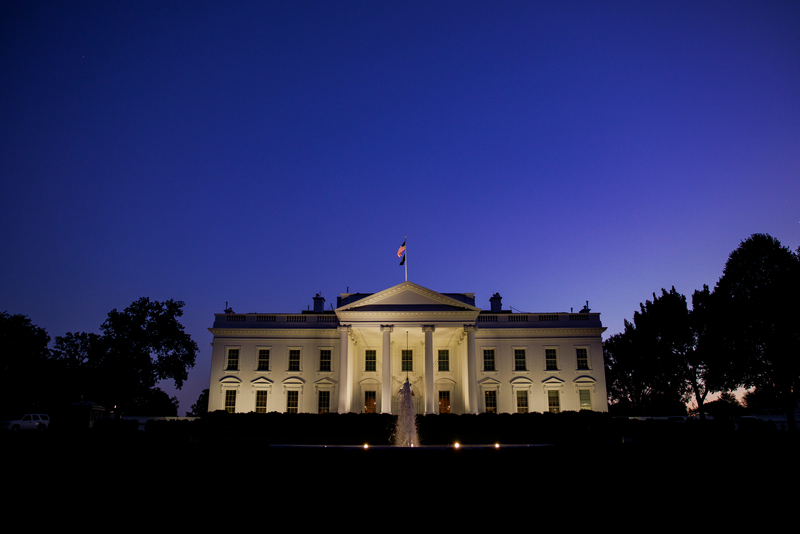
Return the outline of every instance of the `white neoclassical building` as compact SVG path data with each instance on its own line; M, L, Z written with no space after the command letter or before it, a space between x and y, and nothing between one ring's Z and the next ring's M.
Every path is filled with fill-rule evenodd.
M586 308L577 313L515 313L502 309L500 295L491 297L491 310L477 309L473 293L439 293L408 281L374 294L346 293L337 298L337 309L325 311L323 297L314 297L314 310L292 313L216 314L214 323L209 409L236 412L325 412L396 413L398 391L407 379L411 384L417 413L539 412L588 409L607 411L600 317Z

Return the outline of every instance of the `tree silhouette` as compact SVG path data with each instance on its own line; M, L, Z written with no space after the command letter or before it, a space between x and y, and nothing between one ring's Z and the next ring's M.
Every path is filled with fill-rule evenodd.
M796 254L768 234L754 234L731 253L714 291L717 318L714 322L714 331L720 347L729 355L727 374L731 383L748 388L754 386L761 391L774 391L783 407L791 430L796 430L794 411L800 379L800 360L797 353L800 346L800 314L797 307L800 302L800 248Z

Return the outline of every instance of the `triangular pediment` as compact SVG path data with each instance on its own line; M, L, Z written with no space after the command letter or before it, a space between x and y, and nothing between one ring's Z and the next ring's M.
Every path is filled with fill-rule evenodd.
M408 310L423 311L480 311L478 308L411 282L405 282L341 307L335 311L340 312L346 311L351 312L402 311Z

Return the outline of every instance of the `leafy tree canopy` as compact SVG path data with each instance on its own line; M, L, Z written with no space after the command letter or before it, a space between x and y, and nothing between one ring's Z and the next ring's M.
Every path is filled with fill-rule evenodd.
M28 317L20 314L11 315L4 311L0 315L0 404L3 410L13 411L30 409L43 401L41 395L47 390L41 376L41 371L50 359L48 345L50 338L45 329L32 324Z
M754 234L731 253L714 293L717 302L715 306L718 316L715 326L716 336L720 345L730 356L731 381L740 386L756 388L765 391L774 391L781 400L789 420L790 428L796 428L793 414L800 382L800 359L797 354L800 343L800 325L797 308L800 297L800 255L781 245L778 240L766 234Z
M121 410L133 409L137 411L157 407L159 412L177 412L177 402L155 386L161 380L173 380L179 390L188 376L188 370L194 365L198 347L178 320L182 315L183 302L171 300L162 303L145 297L134 302L123 311L112 310L101 327L102 335L83 333L70 333L56 339L55 348L61 362L73 377L71 383L76 390L70 396L77 401L79 397L102 404L109 408L116 406ZM175 403L174 410L168 407Z
M196 403L191 407L191 411L187 413L187 416L202 416L208 412L209 394L209 389L204 389L201 393Z

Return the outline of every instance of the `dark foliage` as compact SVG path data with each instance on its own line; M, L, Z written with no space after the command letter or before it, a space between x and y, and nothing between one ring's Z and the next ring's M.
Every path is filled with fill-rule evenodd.
M625 321L623 333L612 336L604 343L604 356L610 408L618 414L635 415L677 415L685 413L685 401L692 388L690 378L696 374L697 364L691 359L695 353L697 338L685 297L673 289L668 292L662 288L662 294L640 305L640 311L634 313L633 322Z
M202 416L208 412L209 394L209 389L204 389L199 396L197 402L193 404L189 412L187 412L187 416Z
M4 412L26 411L47 405L52 391L50 387L55 377L45 375L41 370L46 369L51 359L51 354L48 348L50 337L44 329L32 324L31 320L23 315L11 315L3 311L0 315L0 405Z
M717 319L714 323L714 332L720 348L728 357L727 368L728 384L732 386L753 387L774 394L784 408L791 429L795 430L794 411L800 379L800 360L797 356L797 349L800 344L800 314L797 307L800 300L800 255L781 245L777 239L765 234L754 234L732 252L714 292Z

